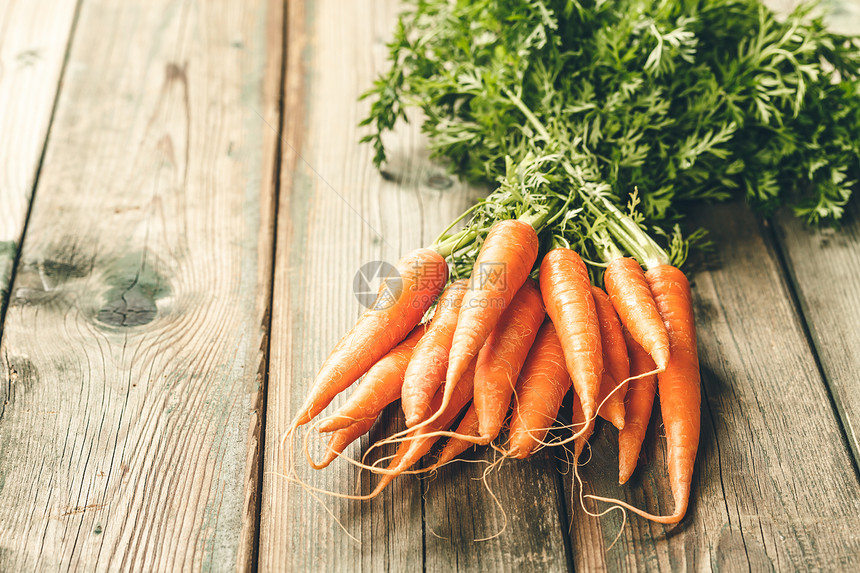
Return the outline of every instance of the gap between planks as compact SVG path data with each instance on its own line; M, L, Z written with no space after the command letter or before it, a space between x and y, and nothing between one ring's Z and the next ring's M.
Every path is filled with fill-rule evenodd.
M0 204L6 202L13 204L17 202L15 195L23 193L27 203L23 212L11 207L0 215L0 219L10 218L9 225L13 232L7 236L5 230L0 237L0 344L2 340L6 314L25 236L40 175L50 134L58 103L72 43L83 0L66 0L65 5L69 6L73 4L66 42L61 52L50 52L47 56L49 60L56 59L60 61L58 74L54 82L48 77L36 96L19 90L17 84L14 89L22 97L27 94L27 102L39 101L51 95L42 91L48 89L53 93L50 106L46 106L45 110L37 110L36 114L47 112L47 123L44 127L44 135L37 149L31 150L37 155L34 157L14 159L14 164L25 164L25 169L36 159L32 180L23 184L20 188L16 188L13 181L7 189L0 189ZM54 8L54 16L62 21L68 14L62 10L56 9L56 3L51 2L45 5L36 2L19 4L37 12L49 5ZM41 131L42 121L28 122L25 126L25 131ZM20 130L16 130L15 144L20 148L22 136ZM0 133L8 133L14 130L0 128ZM11 195L4 201L2 196L5 192ZM20 229L15 238L15 228ZM6 52L7 46L0 45ZM37 25L34 30L42 30ZM35 132L32 137L39 138ZM9 248L2 246L3 241ZM32 56L41 59L40 55ZM25 133L23 140L28 139ZM0 117L5 117L5 112Z

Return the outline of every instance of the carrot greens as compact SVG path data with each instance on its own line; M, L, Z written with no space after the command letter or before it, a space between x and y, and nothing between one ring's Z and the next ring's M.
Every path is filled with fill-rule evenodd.
M389 47L391 67L365 96L371 99L370 115L362 122L373 130L365 139L374 145L378 166L387 160L383 137L412 105L423 111L422 128L428 135L432 152L468 180L498 186L473 212L469 229L442 238L462 248L477 243L494 220L537 215L537 230L575 244L587 255L595 246L592 230L601 227L602 196L624 211L636 188L639 224L669 238L685 202L693 200L720 200L742 195L765 215L786 204L808 222L839 220L860 172L860 52L858 40L829 32L816 8L804 5L782 20L755 0L621 0L612 2L581 0L412 0ZM451 253L456 273L474 257L474 247L459 260ZM676 240L673 262L680 263L686 248ZM588 201L596 202L599 210L587 209Z
M539 448L573 443L577 461L600 414L619 428L619 478L626 482L635 468L657 391L667 435L667 471L675 507L671 515L654 515L620 500L591 495L663 524L678 523L687 512L699 439L701 398L692 293L680 266L702 233L681 234L681 215L687 202L742 197L766 215L785 205L807 222L838 221L860 175L860 41L826 31L821 15L808 5L781 19L754 0L410 0L389 49L390 66L367 94L371 109L365 122L378 167L386 162L385 136L412 106L420 109L433 154L466 179L493 187L489 194L447 227L430 247L409 253L398 262L396 277L385 278L377 300L334 348L282 439L289 479L312 491L352 499L371 499L401 473L421 473L447 462L473 444L492 442L502 458L526 458ZM334 432L319 464L304 450L312 467L322 468L338 457L382 477L369 495L340 494L305 485L291 462L296 429L313 421L343 391L363 376L363 380L341 409L310 428ZM358 462L343 453L400 396L407 429L375 442ZM443 435L451 438L437 465L410 470ZM397 454L365 464L363 459L376 447L399 442ZM564 395L572 388L571 424L556 425ZM433 303L433 319L422 321Z

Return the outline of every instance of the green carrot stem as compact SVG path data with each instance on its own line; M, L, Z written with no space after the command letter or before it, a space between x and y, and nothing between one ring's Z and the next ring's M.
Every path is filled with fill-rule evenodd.
M442 240L437 240L430 248L446 258L450 257L455 253L471 245L479 235L477 229L466 228Z
M543 139L548 142L551 142L551 137L548 131L533 112L528 108L522 100L507 88L503 88L503 91L510 100L523 114Z
M669 263L670 257L633 219L623 213L609 201L600 195L594 198L600 201L605 210L601 210L590 198L584 198L586 206L598 217L605 217L605 228L616 242L648 269Z
M534 228L536 233L539 233L545 226L553 210L551 208L539 212L530 210L518 217L518 220L528 223Z
M613 241L608 232L604 229L598 229L594 235L594 243L604 263L623 257L623 253Z
M486 203L486 199L473 205L467 209L444 229L436 239L433 244L438 244L442 242L454 226L461 222L464 218L477 209Z

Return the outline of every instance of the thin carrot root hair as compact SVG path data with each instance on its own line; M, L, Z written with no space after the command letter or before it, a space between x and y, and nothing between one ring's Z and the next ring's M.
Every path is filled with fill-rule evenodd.
M592 419L582 422L573 422L569 424L558 425L554 424L551 426L543 428L527 428L525 431L529 437L533 438L538 445L529 455L530 456L536 453L546 447L550 447L560 445L566 450L565 444L582 436L587 431L590 424L596 419L597 414ZM582 428L572 436L561 440L554 438L549 441L544 441L544 439L538 438L536 434L542 434L545 436L550 432L554 430L572 430L580 425ZM515 392L513 398L515 404L515 408L519 406L519 397ZM510 450L502 450L500 451L508 457L512 457ZM506 443L510 442L510 437ZM497 449L496 446L490 445Z
M614 504L604 512L616 509L628 510L639 516L654 522L666 525L671 525L679 522L682 518L687 506L683 506L674 513L669 515L656 515L636 507L629 503L619 499L599 496L589 494L584 497L612 504Z
M351 416L339 414L333 415L318 419L317 423L313 424L313 428L317 428L324 423L330 421L348 421L349 425L368 420L370 416L367 417L357 418ZM333 430L318 430L321 434L326 433L324 434L332 433L342 428L338 428ZM378 417L378 413L374 418Z
M584 422L571 424L562 426L554 426L548 429L571 429L576 426L581 425L585 425L582 429L570 436L560 441L550 441L536 440L539 446L533 453L537 452L544 447L550 447L563 445L571 442L581 437L592 423L597 419L598 414L594 413L589 419ZM603 405L613 394L621 389L627 382L662 372L658 367L657 369L637 375L628 377L616 385L598 405L595 411L599 411ZM532 431L543 431L543 429L535 429ZM531 434L532 430L528 430L529 435L535 437Z
M571 456L573 456L573 451L565 445L561 446L564 453L564 459L557 456L555 456L558 461L564 463L566 467L565 471L560 471L561 476L566 476L570 472L572 463L571 462Z
M502 448L493 443L488 444L491 448L498 456L494 456L494 461L490 462L486 460L481 460L488 464L484 472L484 476L488 475L488 473L500 467L503 462L508 459L512 459L510 455ZM484 479L484 477L475 479Z
M489 464L493 463L486 460L480 459L476 459L462 458L458 457L439 465L435 464L427 468L427 472L432 472L431 476L432 475L438 474L438 470L442 468L455 463L478 464ZM427 478L432 477L428 475Z
M594 453L590 443L586 440L584 447L587 451L587 459L583 462L577 465L583 466L588 465L591 461L593 457ZM575 464L578 463L576 459L575 460ZM576 457L574 452L574 459Z
M438 473L438 470L442 468L457 462L471 464L490 464L495 463L482 459L473 459L456 457L441 464L435 463L427 468L426 471L434 474ZM491 447L496 448L493 444L489 444Z
M573 467L574 471L574 482L571 494L571 505L574 504L573 496L578 492L579 504L583 511L588 515L595 518L599 518L607 514L612 511L619 510L622 512L622 523L617 534L607 549L607 551L613 547L621 537L626 526L627 522L627 511L624 506L614 505L600 512L593 512L588 509L584 502L584 497L595 497L590 495L583 495L584 485L583 481L579 472L579 466L587 464L590 460L592 455L592 451L590 445L586 444L589 450L589 459L581 465L574 457Z
M351 534L343 523L320 497L313 491L307 489L306 484L299 481L300 486L316 501L317 501L324 510L348 537L360 545L362 544L360 539Z
M371 499L376 496L372 494L362 495L358 495L346 494L312 486L300 478L294 464L291 469L291 473L284 476L289 480L295 482L308 492L318 493L341 499L364 500ZM303 450L310 461L309 453L307 449L309 436L312 432L314 426L310 426L305 429L305 433L303 437ZM339 457L349 459L349 456L339 454ZM290 448L292 451L292 443Z
M361 540L351 534L344 524L318 494L319 493L352 499L357 497L329 491L314 487L302 480L299 476L293 463L293 441L298 424L292 424L288 430L282 434L279 446L279 453L282 463L282 473L276 472L270 472L275 476L283 478L289 483L296 483L315 500L349 538L361 545ZM289 447L285 452L285 445L289 442Z
M315 469L323 469L325 466L321 463L317 464L310 454L308 440L312 430L316 429L325 419L320 420L318 419L313 422L306 430L303 439L303 452L310 466ZM325 449L328 450L328 445Z
M381 458L375 461L371 464L367 464L365 461L371 450L379 446L384 445L385 440L380 440L371 445L364 453L360 461L353 458L342 452L335 452L338 458L342 459L361 470L366 470L374 474L386 476L389 475L403 475L427 473L433 468L425 468L413 470L402 470L383 468L377 465L392 459L398 454L393 454ZM368 494L371 497L364 496L350 497L345 494L334 495L337 493L326 490L316 490L322 493L328 494L338 497L344 497L348 499L372 499L376 495ZM305 450L307 453L307 439L308 433L305 434ZM431 435L425 433L425 437Z
M292 470L293 454L292 442L293 436L299 425L293 422L287 430L283 432L280 438L278 452L281 463L281 468L285 477ZM290 446L288 450L285 450L285 446L288 441Z
M447 409L450 403L457 385L458 384L449 384L445 381L442 388L442 400L438 408L427 418L417 424L395 433L388 437L378 441L372 445L370 449L384 445L389 444L416 439L407 435L423 428L436 421ZM474 441L477 437L463 435L452 432L449 434L438 434L434 432L433 433L423 434L421 437L447 436L460 438L473 443L479 443ZM469 369L467 369L467 373L471 370L473 376L474 359Z
M490 486L487 477L491 471L501 466L501 464L508 458L505 456L501 456L498 460L494 461L491 465L485 468L480 479L483 483L485 488L502 514L503 520L503 526L499 531L492 535L487 537L474 539L474 542L478 542L489 541L497 538L503 534L506 530L508 525L508 517L503 505L495 493Z
M481 473L481 477L472 479L478 481L482 481L485 488L502 514L503 520L503 525L501 529L493 535L486 537L473 539L473 542L480 542L487 541L498 538L506 531L508 524L507 512L498 497L490 486L488 481L488 477L491 472L501 467L504 461L510 458L504 450L492 443L490 445L497 453L502 454L490 462L487 460L462 460L489 464ZM451 460L450 463L457 460Z
M383 462L391 460L396 457L396 453L377 460L365 468L360 469L367 469L373 473L377 474L386 475L394 474L395 476L402 475L418 475L427 474L434 471L432 467L413 469L407 469L400 471L389 470L380 466Z
M476 436L458 433L450 430L437 430L432 432L424 433L420 435L398 435L403 433L402 432L388 437L378 441L371 446L371 449L389 444L393 444L433 437L444 437L460 439L478 445L488 445L481 440L481 436Z
M680 521L685 513L688 504L688 500L684 500L680 505L676 499L675 504L675 512L669 515L656 515L636 507L627 502L618 499L592 495L585 495L585 497L604 502L614 504L601 514L614 509L620 509L624 511L630 511L639 516L654 522L668 525L676 523ZM651 371L629 378L629 380L636 379L664 372L666 370L659 367Z
M363 454L359 463L355 463L354 459L345 457L348 463L355 465L360 470L367 469L375 474L387 475L393 473L397 475L417 475L430 472L432 468L413 470L404 470L399 472L395 472L379 466L383 463L389 461L395 458L398 454L396 451L392 454L380 458L367 465L367 458L371 450L377 446L378 442L374 442Z
M298 479L277 471L269 471L265 474L284 479L290 483L296 483L303 489L316 501L317 501L324 510L348 537L360 545L362 542L348 531L342 521L335 516L333 511L327 506L320 496L319 496L314 492L312 487Z
M436 421L445 411L449 405L457 384L450 384L443 382L443 390L442 401L438 409L430 416L417 424L395 433L383 440L376 443L382 445L390 443L399 443L405 435L422 428Z
M579 425L584 427L574 436L574 440L584 434L583 430L587 430L589 421L584 422L560 425L554 424L552 426L541 428L529 428L525 429L526 434L533 438L538 445L529 455L533 455L545 447L556 445L563 445L566 441L559 444L551 441L547 442L537 437L533 432L546 436L551 430L572 430ZM519 407L519 394L515 391L512 397L514 404L514 411ZM502 450L502 453L511 458L509 450ZM510 436L507 443L510 441ZM594 420L596 416L591 419Z
M546 428L531 428L526 430L527 434L534 439L538 445L531 453L532 455L546 447L562 446L581 437L588 431L589 427L596 419L596 414L590 419L583 422L576 422L564 425L556 425ZM548 442L537 438L532 432L542 433L546 434L553 430L572 430L580 425L583 428L566 438L554 438Z
M446 541L451 541L450 537L445 537L438 534L431 528L428 527L427 530L428 532L438 539Z
M351 535L328 507L317 494L321 494L335 498L362 501L373 499L384 490L376 488L369 494L360 495L343 493L316 487L306 482L299 476L295 466L292 462L294 433L297 427L292 427L282 438L281 449L283 449L284 441L289 440L288 458L289 463L283 474L276 474L290 482L297 484L323 506L325 510L338 524L341 529L352 539L360 543L358 539ZM363 464L342 453L336 455L363 469L367 469L373 473L385 475L395 473L413 473L415 472L396 472ZM312 431L321 420L317 420L314 425L306 427L303 439L303 450L311 462L307 447L307 442ZM394 457L390 455L387 459Z
M359 481L361 476L361 470L367 469L375 474L380 474L393 473L382 468L377 466L396 457L396 452L387 456L382 457L374 461L372 464L368 465L365 462L370 450L365 451L360 462L342 452L326 449L335 455L335 459L340 458L359 468ZM309 437L318 424L323 421L319 420L309 427L303 438L303 451L310 465L315 469L321 469L326 466L320 466L314 462L309 452L308 443ZM408 470L399 473L409 474L414 473L420 473L416 470ZM358 485L360 486L360 480Z

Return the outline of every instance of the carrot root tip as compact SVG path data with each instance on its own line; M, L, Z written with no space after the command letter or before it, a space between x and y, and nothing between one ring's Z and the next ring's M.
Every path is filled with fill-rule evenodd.
M338 423L340 421L333 418L327 418L322 420L317 427L318 432L322 433L326 433L334 431L341 429L347 425Z

